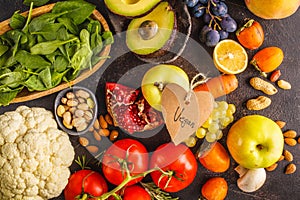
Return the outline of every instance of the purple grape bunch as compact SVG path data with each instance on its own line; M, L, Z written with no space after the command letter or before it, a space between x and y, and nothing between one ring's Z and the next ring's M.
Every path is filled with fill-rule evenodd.
M219 41L228 38L229 34L237 30L237 24L235 20L228 14L228 7L224 0L184 0L186 5L190 8L190 11L195 18L203 17L203 21L205 24L199 34L199 38L201 42L205 43L208 47L212 47L216 46Z

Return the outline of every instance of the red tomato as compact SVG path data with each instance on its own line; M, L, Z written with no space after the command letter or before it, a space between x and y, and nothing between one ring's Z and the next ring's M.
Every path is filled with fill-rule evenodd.
M131 175L136 175L147 171L148 167L149 159L147 150L143 144L136 140L130 139L123 139L117 141L111 146L107 150L104 154L102 162L102 167L103 173L107 180L111 183L115 185L121 184L126 177L126 171L124 165L126 162ZM142 177L129 182L126 186L134 184L142 180Z
M149 193L142 187L138 185L133 185L126 187L122 193L122 200L151 200L151 197ZM116 199L112 196L108 199L110 200L114 200Z
M65 200L72 200L76 199L76 197L84 193L85 193L92 196L100 196L108 191L108 187L106 182L102 175L94 171L90 170L80 170L71 175L69 179L68 183L64 191L64 194ZM95 198L89 198L89 200L93 200Z
M196 175L197 169L197 162L193 154L190 149L186 146L182 144L176 146L172 143L168 143L160 146L155 150L151 158L150 164L150 168L158 167L166 172L172 173L172 176L164 176L161 171L155 171L150 174L155 184L162 189L168 192L176 192L181 190L185 188L192 183Z

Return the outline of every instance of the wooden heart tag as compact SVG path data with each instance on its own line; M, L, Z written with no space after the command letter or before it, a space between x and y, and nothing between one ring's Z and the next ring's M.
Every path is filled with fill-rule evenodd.
M163 117L165 121L167 129L174 144L177 145L185 140L197 130L206 120L209 116L213 108L214 97L208 92L195 92L191 91L188 93L185 89L180 86L176 84L171 83L166 85L162 93L162 101L161 101Z

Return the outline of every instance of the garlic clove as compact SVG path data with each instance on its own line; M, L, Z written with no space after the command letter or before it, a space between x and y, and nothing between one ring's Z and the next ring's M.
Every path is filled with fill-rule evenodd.
M240 178L237 180L237 184L240 189L245 192L253 192L257 190L262 187L265 182L266 178L266 172L264 168L248 169L238 166L235 170L240 174Z

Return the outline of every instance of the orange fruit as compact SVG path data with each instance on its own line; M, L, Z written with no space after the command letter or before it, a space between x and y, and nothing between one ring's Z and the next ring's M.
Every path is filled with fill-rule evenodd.
M242 72L247 68L248 62L248 56L246 51L243 47L242 45L235 41L230 39L226 39L221 41L215 46L213 53L213 60L215 65L218 70L226 74L237 74Z
M228 190L228 186L227 182L224 178L220 177L215 177L208 179L202 187L201 192L202 196L206 198L208 200L222 200L226 198Z

